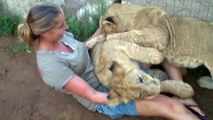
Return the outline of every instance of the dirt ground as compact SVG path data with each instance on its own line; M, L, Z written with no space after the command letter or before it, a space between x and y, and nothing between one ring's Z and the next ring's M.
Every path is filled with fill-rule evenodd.
M33 53L29 54L19 53L15 54L11 54L6 47L17 47L17 43L14 37L0 37L0 120L110 120L110 118L95 112L91 112L86 109L78 103L75 100L72 96L68 95L55 91L49 87L44 84L44 83L38 75L36 65L35 56ZM185 76L186 82L190 83L193 87L196 93L194 98L209 117L209 120L213 120L213 91L202 88L199 87L195 79L199 76L195 71L194 74L192 74ZM124 117L119 120L156 120L163 119L161 118L156 118L134 117Z

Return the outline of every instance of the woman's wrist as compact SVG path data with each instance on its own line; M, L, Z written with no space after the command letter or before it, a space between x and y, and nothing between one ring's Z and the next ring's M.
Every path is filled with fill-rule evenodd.
M101 27L100 26L97 30L98 33L101 34L103 33L103 28Z
M108 96L107 98L108 94L109 93L105 93L96 91L95 94L95 96L94 94L90 100L95 103L100 104L106 104L108 101Z
M107 103L110 98L108 93L104 95L106 96L105 97L104 104L108 104Z
M103 93L104 95L103 94L104 98L104 99L102 104L107 104L109 99L110 99L109 94L107 93Z

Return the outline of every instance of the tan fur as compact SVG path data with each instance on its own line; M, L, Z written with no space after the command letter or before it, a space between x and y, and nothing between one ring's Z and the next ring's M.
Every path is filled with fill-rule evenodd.
M180 17L170 16L165 13L165 11L155 7L144 7L131 4L112 4L106 11L103 18L102 23L103 28L105 32L105 36L111 34L106 40L115 40L132 42L141 46L154 48L159 49L163 57L167 58L172 64L182 67L187 67L194 68L200 65L205 65L213 77L213 25L206 21L200 20L195 18L187 17ZM207 80L207 84L202 86L213 90L213 81L211 77L204 77L199 80L199 84L205 83ZM155 61L157 62L152 64L159 64L162 61ZM147 49L141 52L147 53ZM118 33L114 35L113 33Z
M93 60L95 72L101 83L105 86L110 89L110 99L108 102L109 105L116 105L122 102L127 102L132 100L145 98L145 97L158 94L161 92L168 92L178 96L182 98L187 98L192 97L194 93L192 87L188 84L178 81L172 81L168 80L160 83L159 79L149 75L149 74L145 73L140 69L139 64L142 63L149 63L147 62L155 63L158 61L162 61L162 56L157 55L161 55L157 49L153 48L146 48L131 42L122 41L114 39L115 40L104 40L108 38L106 38L102 35L88 40L85 44L90 48L92 44L91 55ZM93 41L103 41L98 43L93 46ZM140 52L142 51L148 51L146 52Z

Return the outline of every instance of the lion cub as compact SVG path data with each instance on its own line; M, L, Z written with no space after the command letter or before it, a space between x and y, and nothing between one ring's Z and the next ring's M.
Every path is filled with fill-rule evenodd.
M113 106L123 102L126 103L133 100L138 99L142 99L146 97L156 95L162 92L170 93L177 96L181 98L191 98L194 93L193 89L190 85L179 80L170 80L166 77L161 78L162 72L155 74L154 70L147 70L147 73L141 69L141 63L149 63L147 62L155 63L158 61L162 61L162 57L157 55L161 55L157 49L153 48L146 48L137 44L125 41L115 40L117 39L111 40L104 40L108 38L106 38L102 35L92 38L84 44L90 49L91 56L94 64L94 70L98 78L103 85L109 89L109 99L107 103L108 104ZM91 41L103 41L98 43L93 46L90 46ZM148 51L150 54L145 53L140 51ZM164 80L166 81L160 81L160 79Z
M126 41L134 43L144 47L150 48L154 48L158 49L163 57L167 59L171 63L178 66L183 67L195 68L201 65L205 65L210 72L211 76L213 76L213 25L206 21L200 20L195 18L187 17L182 17L170 16L166 14L166 12L156 7L144 7L131 4L120 4L114 3L107 9L105 13L101 24L104 30L105 36L112 34L106 40L115 40ZM198 82L202 88L203 87L213 89L213 78L209 76L205 76L200 78ZM89 44L96 44L97 41L93 42ZM156 64L157 64L163 61L157 61ZM147 52L146 50L142 51L143 52Z

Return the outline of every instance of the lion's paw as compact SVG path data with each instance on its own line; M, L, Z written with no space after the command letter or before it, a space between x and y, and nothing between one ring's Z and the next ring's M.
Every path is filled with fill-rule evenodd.
M88 40L90 41L85 42L86 47L89 49L93 47L96 43L96 41L92 40Z
M209 89L213 89L213 79L212 78L208 76L203 76L205 77L201 77L198 81L199 86L205 88Z
M86 47L89 49L93 47L98 43L104 41L105 39L104 35L99 35L99 36L92 38L89 40L85 42Z
M160 64L163 60L164 58L160 51L159 51L156 49L151 49L151 47L148 54L149 62L152 64Z
M194 91L192 87L190 87L192 86L187 83L184 83L179 85L182 86L180 88L179 97L185 99L186 98L190 98L194 95Z

